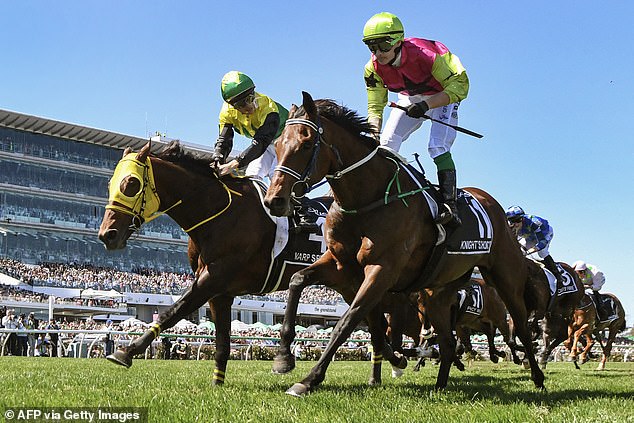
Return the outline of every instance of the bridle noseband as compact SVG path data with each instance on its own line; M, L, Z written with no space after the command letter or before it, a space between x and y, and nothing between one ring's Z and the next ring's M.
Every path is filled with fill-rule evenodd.
M319 123L319 119L317 117L317 124L307 119L294 118L296 119L288 119L284 125L287 126L298 124L306 125L315 131L315 135L313 141L313 151L309 162L304 170L301 174L298 172L286 166L278 165L275 167L274 171L279 171L287 174L298 180L293 185L291 189L291 198L298 199L304 197L312 188L309 182L311 176L315 169L317 158L320 150L320 146L323 141L322 135L323 133L323 129ZM298 196L295 193L295 188L299 185L304 187L302 195Z

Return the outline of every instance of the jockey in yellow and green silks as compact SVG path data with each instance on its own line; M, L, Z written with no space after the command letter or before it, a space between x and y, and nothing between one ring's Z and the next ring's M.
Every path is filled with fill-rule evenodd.
M371 51L371 57L364 70L368 101L368 119L378 135L381 131L384 109L388 101L388 91L398 93L398 102L406 111L396 108L392 109L380 137L380 143L397 151L405 140L422 125L425 116L453 125L457 125L459 103L468 95L469 81L465 69L457 56L451 53L445 45L440 42L418 38L405 38L403 26L399 18L389 12L381 12L371 17L364 26L363 41ZM456 172L450 149L456 137L456 130L432 121L428 150L437 167L440 190L444 206L436 220L440 224L460 225L456 204Z
M224 102L219 115L219 125L220 133L214 148L213 160L218 168L220 175L225 175L238 168L247 167L245 172L247 176L256 176L262 179L266 176L271 178L277 162L272 142L281 134L288 116L288 110L267 96L255 91L255 85L250 77L243 73L235 71L231 71L224 75L221 84L221 92ZM251 144L240 154L234 159L227 163L225 161L233 146L234 131L252 140Z

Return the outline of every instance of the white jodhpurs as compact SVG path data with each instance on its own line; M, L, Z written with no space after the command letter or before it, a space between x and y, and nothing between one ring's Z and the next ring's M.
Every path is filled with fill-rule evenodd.
M274 170L277 165L277 160L274 146L272 142L260 157L248 164L244 175L251 177L255 176L263 180L266 176L272 181Z
M402 143L408 139L411 134L419 128L425 120L421 119L411 118L402 110L394 107L391 111L382 131L380 139L380 144L388 147L398 152ZM456 131L449 127L432 121L428 146L428 152L432 159L440 155L450 151L452 145L456 137ZM430 117L447 123L456 126L458 122L458 109L459 103L454 103L449 105L429 110L426 114ZM399 94L397 103L401 106L407 107L411 104L422 101L429 97L420 95L410 96Z

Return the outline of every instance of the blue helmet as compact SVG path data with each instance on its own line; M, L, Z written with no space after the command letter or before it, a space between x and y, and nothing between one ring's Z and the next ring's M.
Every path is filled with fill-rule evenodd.
M508 221L512 223L514 222L518 222L525 214L524 210L519 206L515 205L510 207L509 207L506 212L506 217Z

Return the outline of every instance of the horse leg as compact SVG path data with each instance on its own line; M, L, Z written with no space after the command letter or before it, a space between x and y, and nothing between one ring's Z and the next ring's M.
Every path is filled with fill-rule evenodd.
M432 324L438 337L437 339L440 351L440 366L435 387L436 390L441 390L445 388L447 384L451 366L456 360L456 341L452 333L452 316L449 295L455 295L451 292L443 294L442 289L434 292L434 296L439 295L433 302L430 302L429 315Z
M230 296L219 296L209 301L212 317L215 324L216 338L215 367L212 382L213 385L224 385L226 368L230 353L230 325L231 307L234 297Z
M326 285L331 286L337 280L345 276L342 272L337 270L336 262L330 252L328 250L323 256L310 266L294 274L291 278L289 284L289 293L283 323L280 329L280 344L273 362L273 373L278 374L283 374L288 373L295 368L295 358L291 352L291 345L296 335L295 328L295 324L297 316L297 310L302 291L307 286L323 281ZM348 302L348 299L344 292L342 294Z
M126 347L119 349L112 354L106 357L110 361L129 368L132 364L132 357L145 351L152 341L158 337L161 331L170 328L183 318L201 307L210 297L210 288L214 285L209 282L211 278L209 272L204 270L184 295L167 310L160 315L158 321L153 323L145 333L133 341Z
M543 337L544 345L540 354L539 359L540 365L544 368L547 366L548 359L554 348L564 341L567 337L566 325L563 316L552 314L550 316L545 318L543 324Z
M588 355L594 344L594 340L592 337L591 333L588 332L585 334L586 338L586 346L582 352L580 356L581 363L583 364L588 361Z
M531 379L537 388L544 389L544 374L537 363L532 346L532 339L531 334L528 328L528 314L524 300L523 292L511 291L518 285L513 283L518 277L511 271L503 274L501 270L494 271L489 273L488 269L480 268L485 281L490 280L495 281L498 293L506 305L513 320L516 332L518 337L525 348L525 358L527 358L531 369ZM493 279L488 279L490 274ZM523 289L527 288L523 285Z
M605 344L606 345L602 345L602 355L596 370L605 370L605 365L610 355L613 342L616 336L616 330L610 328L608 338Z
M326 371L336 351L350 335L354 329L361 321L365 317L371 312L374 317L368 317L369 322L372 318L377 319L383 314L378 306L380 301L385 293L395 283L393 275L397 273L386 266L376 265L365 265L365 279L350 306L339 321L332 332L330 341L321 356L318 362L311 370L307 377L287 390L287 394L299 397L312 390L324 380Z
M487 338L487 344L489 349L489 353L490 359L493 363L498 363L500 355L500 353L497 349L494 342L495 332L495 327L490 323L485 325L486 329L485 334Z

